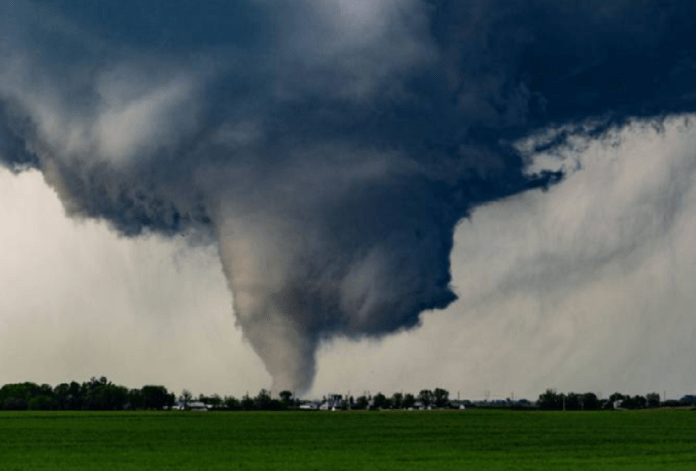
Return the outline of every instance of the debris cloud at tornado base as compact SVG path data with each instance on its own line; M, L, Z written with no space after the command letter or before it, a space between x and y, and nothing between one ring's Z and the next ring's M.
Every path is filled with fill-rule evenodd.
M315 374L315 352L322 341L337 337L378 337L418 325L421 311L447 307L456 297L450 284L450 257L454 228L476 205L558 182L563 172L529 172L527 154L519 152L519 140L555 128L552 139L534 141L544 153L564 143L569 135L599 136L635 117L660 122L665 116L694 110L694 6L689 2L584 2L573 7L540 0L517 6L501 0L461 2L413 0L334 0L210 2L100 2L47 0L30 2L9 0L0 9L0 163L14 171L38 168L72 217L104 219L123 236L157 233L216 245L231 290L237 322L274 379L274 389L308 390Z

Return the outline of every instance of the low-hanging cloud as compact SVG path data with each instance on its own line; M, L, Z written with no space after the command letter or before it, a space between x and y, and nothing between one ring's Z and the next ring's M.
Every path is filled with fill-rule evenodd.
M689 2L584 2L571 7L544 0L517 6L504 1L348 1L336 0L209 2L149 1L94 2L49 0L29 2L9 1L3 6L0 39L0 162L14 171L37 167L60 197L69 215L105 219L120 233L131 236L147 233L179 234L216 244L231 291L238 323L274 379L274 388L308 389L315 373L315 352L322 341L336 337L376 337L418 325L421 311L446 307L453 299L449 261L455 226L474 206L558 181L565 169L531 171L529 155L569 144L573 135L598 136L636 116L651 120L694 109L693 19L696 8ZM548 132L549 138L522 139Z

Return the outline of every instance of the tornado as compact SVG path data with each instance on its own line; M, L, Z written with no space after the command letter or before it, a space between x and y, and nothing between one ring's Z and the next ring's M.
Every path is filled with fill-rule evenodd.
M569 135L598 136L634 118L655 121L696 109L696 8L691 1L589 1L581 2L478 0L314 0L166 1L6 0L0 10L0 164L16 173L35 168L57 193L70 217L102 219L127 238L151 233L215 245L228 283L236 322L274 380L272 390L308 391L315 375L318 346L337 338L376 338L419 326L421 312L445 308L456 299L449 262L455 228L475 207L525 191L539 191L562 180L563 172L528 172L528 160L515 143L554 128L552 137L534 142L545 152L564 143Z

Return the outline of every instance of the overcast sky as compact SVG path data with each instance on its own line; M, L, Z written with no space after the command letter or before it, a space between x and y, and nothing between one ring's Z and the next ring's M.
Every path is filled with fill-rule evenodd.
M377 341L338 340L321 348L316 384L310 393L417 390L438 385L468 397L483 397L486 389L499 396L534 397L548 387L578 391L643 393L662 390L675 397L695 390L696 367L693 362L696 325L693 279L696 274L696 184L692 151L696 144L696 132L680 118L668 123L663 133L636 124L618 132L619 145L592 141L564 153L564 164L575 169L565 181L546 192L530 192L480 207L458 226L452 258L455 290L461 298L445 310L425 313L422 327ZM37 171L15 176L2 170L0 177L0 217L6 224L0 234L1 300L0 356L4 359L0 383L28 380L51 383L100 375L133 387L155 381L175 390L241 395L270 385L270 377L234 323L230 295L215 250L159 238L119 238L102 223L70 220ZM664 222L665 205L679 206L673 221Z
M691 113L696 110L695 6L690 2L590 2L570 8L545 0L514 6L505 1L343 0L188 2L7 1L0 9L0 320L0 383L31 381L52 383L103 375L128 387L159 382L172 390L239 395L268 387L298 389L309 395L444 388L469 398L535 397L546 389L643 394L656 391L675 397L696 391L694 289L696 270L696 134Z

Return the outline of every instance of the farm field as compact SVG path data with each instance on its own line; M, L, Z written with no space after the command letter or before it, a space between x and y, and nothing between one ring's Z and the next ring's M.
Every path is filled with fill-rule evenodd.
M558 469L693 470L696 462L696 412L676 410L597 412L537 412L469 410L465 411L393 412L30 412L0 412L0 470L49 469L106 469L129 470L151 469L314 470L523 470Z

